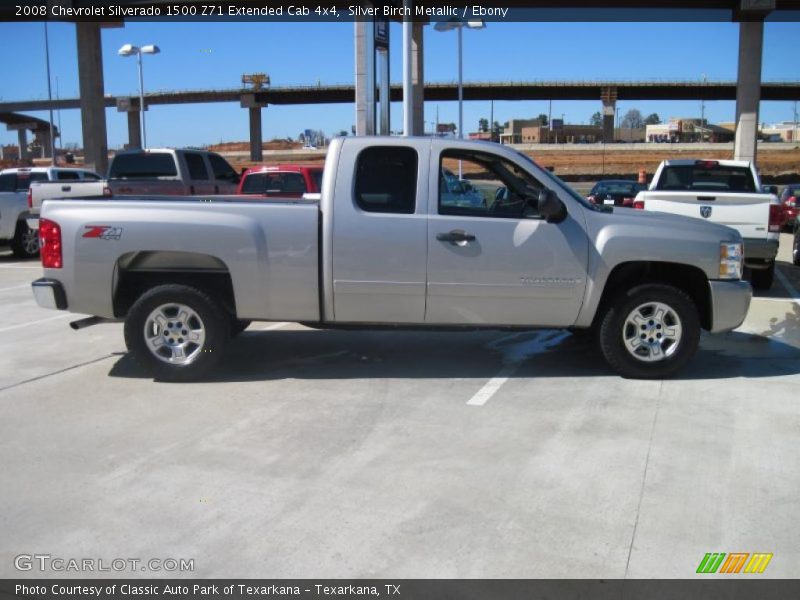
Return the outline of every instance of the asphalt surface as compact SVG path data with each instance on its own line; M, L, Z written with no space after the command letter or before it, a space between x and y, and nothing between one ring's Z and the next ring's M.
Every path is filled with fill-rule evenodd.
M0 254L0 577L94 576L90 573L16 571L14 557L36 553L69 559L194 559L194 572L121 571L116 576L487 578L689 578L707 552L766 552L775 554L761 578L800 576L800 444L800 403L800 270L788 264L789 235L783 236L778 280L769 293L757 295L743 328L723 336L704 336L697 356L686 371L667 381L626 381L611 373L595 349L562 331L441 333L315 331L296 324L256 324L234 341L214 380L200 384L164 384L146 377L126 356L120 324L105 324L74 332L66 325L77 316L37 308L27 284L41 274L38 265Z

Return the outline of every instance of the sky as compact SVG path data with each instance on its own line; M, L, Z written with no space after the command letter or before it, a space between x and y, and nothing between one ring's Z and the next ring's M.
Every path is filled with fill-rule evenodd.
M464 81L591 80L736 80L738 54L738 24L726 22L680 23L508 23L490 22L485 29L464 32ZM269 73L273 85L354 83L353 23L134 22L128 20L122 28L102 29L105 90L107 94L138 95L137 60L116 55L123 43L159 45L161 54L143 57L145 91L240 87L242 73ZM236 103L152 106L146 114L148 146L195 146L248 139L248 113ZM8 57L0 83L0 100L48 98L43 23L0 22L0 56ZM355 121L354 104L316 106L269 106L262 111L264 139L296 137L305 129L322 130L330 135L350 129ZM800 81L800 22L765 23L762 81ZM78 97L78 83L75 26L68 23L49 23L49 36L53 97ZM425 27L425 79L434 83L457 80L456 32L441 33ZM645 116L655 112L662 118L700 116L699 101L620 101L620 115L635 107ZM501 123L512 118L531 118L548 111L548 101L495 101L494 118ZM602 107L598 101L553 101L552 114L571 123L585 123ZM61 122L62 145L82 142L79 110L62 110L54 119ZM127 119L114 108L106 111L109 148L118 148L127 142ZM425 111L426 129L431 129L438 109L440 122L458 122L457 102L426 102ZM761 122L792 121L794 102L761 102ZM402 71L400 23L391 24L391 81L400 83ZM732 121L736 115L734 101L706 102L705 114L709 122ZM476 131L479 119L489 117L490 102L464 102L465 131ZM393 102L391 113L392 129L402 128L402 104ZM0 125L0 144L16 144L18 136ZM47 119L47 112L30 114Z

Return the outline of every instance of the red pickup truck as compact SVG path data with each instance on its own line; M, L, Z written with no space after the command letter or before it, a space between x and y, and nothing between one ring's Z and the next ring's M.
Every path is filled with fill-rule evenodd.
M323 170L322 166L286 164L248 168L242 175L237 192L240 195L277 196L284 198L301 197L306 193L320 193Z

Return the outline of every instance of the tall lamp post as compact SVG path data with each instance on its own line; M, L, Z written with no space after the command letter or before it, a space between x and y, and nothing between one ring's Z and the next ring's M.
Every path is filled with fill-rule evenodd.
M455 18L450 20L436 23L434 27L436 31L445 32L455 29L458 34L458 91L459 113L459 121L458 126L459 138L463 139L463 48L462 31L464 27L471 29L484 29L486 26L483 20L475 20L463 21Z
M142 143L143 149L147 147L146 137L145 118L144 90L143 81L142 54L156 54L160 53L159 47L155 45L149 45L138 47L131 44L125 44L118 50L118 54L125 57L136 55L138 59L139 91L140 101L139 105L140 113L140 118L142 134Z

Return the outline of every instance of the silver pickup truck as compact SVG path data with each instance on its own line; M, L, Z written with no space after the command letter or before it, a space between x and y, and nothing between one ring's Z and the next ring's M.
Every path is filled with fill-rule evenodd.
M44 277L32 283L38 305L124 321L127 349L155 378L185 381L203 376L220 357L226 342L251 320L296 321L316 327L503 328L567 328L594 332L603 355L614 370L626 377L668 377L694 355L702 328L716 334L740 326L751 302L751 286L742 280L742 238L734 229L700 220L617 207L594 206L523 154L494 144L446 139L360 137L335 139L328 152L319 198L285 201L212 197L44 202L41 230ZM461 172L461 187L449 180Z

